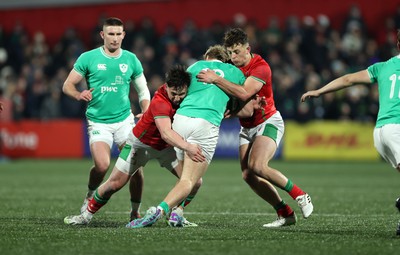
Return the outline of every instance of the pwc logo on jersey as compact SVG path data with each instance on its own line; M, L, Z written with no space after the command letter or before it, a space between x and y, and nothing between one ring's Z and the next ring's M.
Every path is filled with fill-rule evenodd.
M118 88L116 87L110 87L102 86L101 89L101 93L110 92L116 92L114 93L118 92Z

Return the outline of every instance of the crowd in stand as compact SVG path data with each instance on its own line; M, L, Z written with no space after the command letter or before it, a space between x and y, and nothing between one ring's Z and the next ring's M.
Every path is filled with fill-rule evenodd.
M292 16L283 21L276 17L270 17L267 27L259 27L256 21L249 20L242 14L235 15L232 24L226 24L216 21L209 27L201 29L197 27L195 21L188 20L179 31L173 25L169 25L159 34L154 27L153 20L146 18L137 24L125 19L126 36L123 42L123 48L136 54L142 63L149 87L152 94L163 82L164 73L173 65L179 63L188 66L200 58L208 46L222 42L223 34L228 27L242 27L248 33L253 52L258 53L270 64L272 70L275 102L284 119L305 122L315 119L338 120L374 121L378 111L378 95L376 86L358 86L341 92L326 94L322 98L304 103L300 103L300 96L304 91L320 87L335 78L349 72L361 70L376 62L386 60L397 54L396 39L397 28L400 28L400 8L391 16L387 17L383 28L377 33L369 33L358 6L352 6L340 28L332 28L329 17L325 15L300 17ZM4 106L0 121L17 121L23 119L36 119L45 120L61 118L84 118L85 103L74 101L62 93L63 83L78 56L85 51L101 45L102 41L98 33L102 28L94 27L91 45L85 45L73 28L67 29L57 44L51 47L46 43L46 36L39 31L31 37L24 31L23 24L17 24L11 33L6 35L0 26L0 100ZM133 110L138 109L136 93L132 92Z

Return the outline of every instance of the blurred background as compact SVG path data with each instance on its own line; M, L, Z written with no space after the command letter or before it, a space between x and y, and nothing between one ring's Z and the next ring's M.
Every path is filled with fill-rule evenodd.
M286 123L286 133L276 157L288 160L381 160L373 147L372 132L378 109L378 97L377 86L358 86L304 103L300 103L300 96L307 90L318 88L335 78L347 73L361 70L376 62L384 61L397 54L396 37L397 30L400 26L400 1L381 0L379 5L372 1L300 0L265 1L213 0L146 0L95 0L18 0L8 1L0 0L0 100L6 108L0 115L0 154L2 158L72 158L89 157L85 121L85 104L71 99L62 93L62 86L78 55L103 44L99 34L104 19L113 15L124 21L126 36L123 42L123 48L136 54L142 63L151 94L163 83L164 74L174 63L189 65L198 60L209 46L221 42L224 32L231 27L241 27L248 33L253 53L258 53L268 62L272 69L275 102ZM216 157L236 158L239 124L235 118L223 121ZM132 110L138 114L137 94L132 90ZM113 156L118 153L114 147Z

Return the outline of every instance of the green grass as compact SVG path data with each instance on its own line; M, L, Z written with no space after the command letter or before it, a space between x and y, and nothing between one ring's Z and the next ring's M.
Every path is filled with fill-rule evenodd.
M0 164L0 254L74 254L272 254L325 254L398 254L400 250L400 238L394 234L400 215L394 206L394 201L400 194L400 175L386 163L304 162L273 162L272 166L278 169L294 182L311 194L315 208L313 215L307 220L301 218L301 214L295 202L283 191L278 190L282 197L295 209L299 219L297 225L275 230L262 228L263 224L276 219L272 208L255 195L242 179L238 161L214 160L204 178L204 184L196 198L186 210L186 218L199 224L198 228L177 229L168 227L162 221L150 228L140 229L127 229L123 226L128 222L130 205L128 191L126 187L112 197L109 203L97 213L90 224L84 227L66 226L63 222L64 216L78 213L86 188L88 169L92 163L88 160L20 160ZM175 178L155 162L150 162L145 171L145 187L141 214L150 206L158 204L174 184Z

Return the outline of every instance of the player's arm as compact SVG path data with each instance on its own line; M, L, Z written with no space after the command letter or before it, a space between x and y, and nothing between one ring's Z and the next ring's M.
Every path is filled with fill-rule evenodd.
M339 90L352 86L359 84L368 84L372 83L372 82L369 75L367 70L363 70L361 71L344 75L332 81L321 88L316 90L309 91L303 94L301 98L302 103L303 102L307 99L313 97L318 97L321 95Z
M243 118L251 117L253 115L254 111L262 108L266 105L266 101L265 97L259 97L257 94L256 96L252 98L246 102L238 101L236 104L236 109L232 110L232 114L236 116L236 117ZM236 99L232 99L230 100L237 101L237 99Z
M90 101L92 98L92 94L93 88L88 90L84 90L81 92L76 89L79 84L83 79L83 77L78 72L73 69L72 69L64 83L62 89L65 94L79 101L81 100L86 101Z
M163 140L170 145L178 148L185 151L192 160L196 162L203 162L206 158L203 156L201 148L197 145L186 142L181 136L172 129L171 120L168 116L164 118L156 118L155 123L160 133Z
M263 83L251 77L247 78L242 86L233 83L218 75L212 70L207 69L202 71L196 76L198 81L202 82L211 83L215 84L228 94L237 98L245 102L248 100L260 90L263 85Z
M150 104L150 92L147 85L147 81L143 73L142 74L135 78L133 82L134 87L138 94L139 104L142 111L141 110L142 113L137 115L138 118L140 118L142 114L143 113L147 110Z
M239 111L234 114L236 116L240 118L252 117L254 110L253 104L253 100L250 100L246 103L242 102L243 106Z

